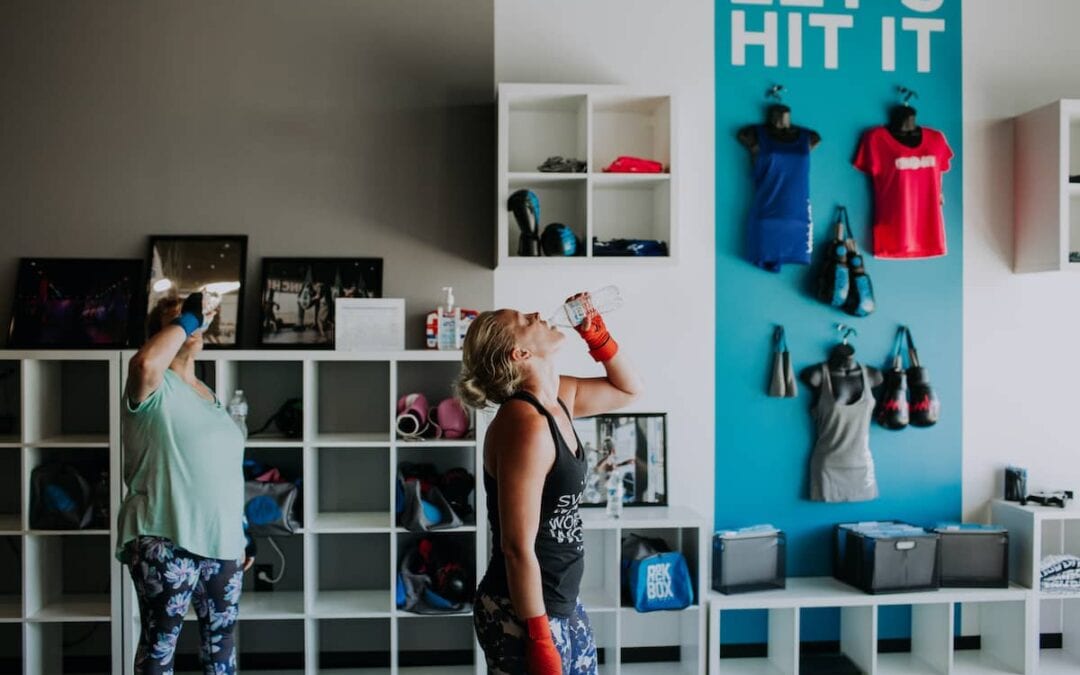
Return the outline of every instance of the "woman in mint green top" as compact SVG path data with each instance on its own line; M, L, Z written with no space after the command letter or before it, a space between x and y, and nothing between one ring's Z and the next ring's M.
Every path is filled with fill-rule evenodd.
M233 635L243 574L253 560L245 557L245 538L243 530L244 487L242 469L244 438L211 390L194 375L194 358L202 348L202 332L215 315L204 307L202 293L193 293L183 303L173 298L162 300L149 315L147 343L131 358L123 405L124 477L128 491L119 511L117 557L129 567L139 603L142 626L134 663L136 675L173 673L173 654L189 605L195 608L202 640L201 658L205 672L232 675L237 667Z

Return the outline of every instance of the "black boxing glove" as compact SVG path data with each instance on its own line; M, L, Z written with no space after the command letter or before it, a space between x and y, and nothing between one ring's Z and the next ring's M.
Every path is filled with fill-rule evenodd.
M903 342L906 336L906 331L905 327L899 327L895 338L891 366L884 370L884 382L879 398L875 417L880 425L892 430L899 430L908 426L910 419L910 411L908 397L907 375L903 367Z
M907 377L910 383L910 422L912 426L921 427L928 427L937 423L940 415L940 401L936 393L930 384L927 369L922 367L910 367L907 372Z
M535 257L539 255L540 202L536 194L529 190L522 189L515 192L509 198L507 207L513 215L521 233L518 244L517 255L522 256Z

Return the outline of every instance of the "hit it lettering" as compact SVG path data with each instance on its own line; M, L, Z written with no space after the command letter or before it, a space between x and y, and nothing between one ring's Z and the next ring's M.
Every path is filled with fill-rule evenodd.
M731 0L731 5L809 9L825 9L827 5L846 10L846 13L790 11L786 13L787 67L802 68L804 61L803 36L805 28L822 30L824 39L824 52L821 59L825 69L834 70L840 68L842 32L856 27L856 13L860 8L860 0ZM946 31L946 20L939 18L932 18L918 15L932 13L941 8L946 0L890 0L917 15L911 16L886 16L881 19L881 67L883 72L892 72L897 70L897 41L905 34L914 34L916 45L916 66L919 73L931 72L932 56L932 34ZM736 9L731 12L731 64L737 66L746 66L748 47L762 47L764 67L777 67L779 63L780 12L776 10L754 12L750 17L746 9Z

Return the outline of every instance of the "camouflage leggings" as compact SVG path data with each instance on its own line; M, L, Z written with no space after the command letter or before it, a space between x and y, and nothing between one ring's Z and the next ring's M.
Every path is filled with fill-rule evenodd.
M515 614L509 598L490 595L478 589L474 606L474 625L478 640L485 653L490 675L522 675L526 673L525 660L525 625ZM598 666L596 649L588 617L579 600L572 616L565 618L550 616L549 620L554 643L561 656L564 675L596 675Z

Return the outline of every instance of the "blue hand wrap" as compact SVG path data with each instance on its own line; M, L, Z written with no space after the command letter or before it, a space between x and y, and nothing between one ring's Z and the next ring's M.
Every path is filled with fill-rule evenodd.
M202 327L202 322L201 318L190 312L184 312L170 323L179 326L185 331L186 336L189 336L197 330Z

